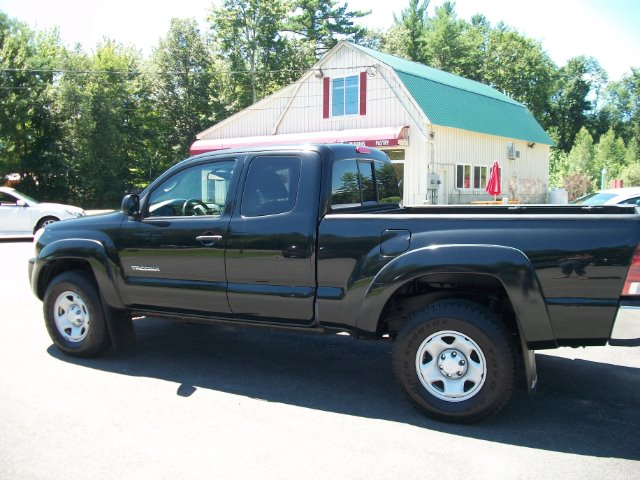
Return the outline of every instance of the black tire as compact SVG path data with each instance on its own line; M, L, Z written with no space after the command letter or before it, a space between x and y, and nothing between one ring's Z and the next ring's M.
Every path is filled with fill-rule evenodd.
M468 423L480 420L495 414L505 405L511 396L516 382L517 356L513 336L493 312L480 304L458 299L446 301L439 301L411 314L396 339L392 358L395 376L409 399L420 411L437 420L456 423Z
M61 351L72 356L81 357L93 357L102 353L111 346L111 341L102 304L98 290L91 276L81 271L69 271L61 274L54 278L48 286L44 297L43 306L45 322L49 334L53 342Z
M49 224L59 221L59 218L51 216L49 216L43 218L39 220L35 228L34 229L34 234L40 229Z

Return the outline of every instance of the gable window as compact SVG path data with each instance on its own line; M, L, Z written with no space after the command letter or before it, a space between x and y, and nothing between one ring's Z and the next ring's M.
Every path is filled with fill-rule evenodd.
M332 108L331 112L332 116L356 115L359 111L359 79L357 75L339 78L331 79L331 104Z

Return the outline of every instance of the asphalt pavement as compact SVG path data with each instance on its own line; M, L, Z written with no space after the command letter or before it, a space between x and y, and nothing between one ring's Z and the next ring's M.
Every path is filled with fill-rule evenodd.
M530 398L522 385L504 410L490 420L466 426L444 424L427 419L409 405L392 378L389 343L356 341L346 336L318 336L216 326L190 325L164 320L143 318L135 321L138 345L131 353L110 353L97 359L81 360L62 355L51 343L42 320L42 306L29 289L26 264L33 251L31 241L0 241L0 301L4 312L0 326L0 479L9 479L246 479L345 479L492 478L635 479L640 477L640 348L613 347L556 350L537 354L539 391Z

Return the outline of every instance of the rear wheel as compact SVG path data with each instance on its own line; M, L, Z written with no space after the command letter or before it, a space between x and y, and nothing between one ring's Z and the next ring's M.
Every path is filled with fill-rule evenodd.
M100 295L92 278L83 272L72 271L63 273L54 278L47 288L43 303L45 321L47 329L52 340L59 349L70 355L81 357L93 357L103 352L110 347L111 343Z
M393 355L393 364L396 377L410 401L424 413L438 420L460 423L473 422L490 416L498 412L510 398L516 379L516 348L509 330L490 310L479 304L462 300L437 302L413 313L397 337Z

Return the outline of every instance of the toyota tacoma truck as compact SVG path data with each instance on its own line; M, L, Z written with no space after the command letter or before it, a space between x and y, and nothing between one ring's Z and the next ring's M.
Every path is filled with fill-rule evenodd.
M140 194L124 197L121 211L50 224L35 236L36 257L29 261L31 289L43 303L45 324L55 346L72 356L95 356L110 348L127 349L136 343L132 316L169 317L195 322L219 322L322 333L347 333L356 338L394 341L392 361L396 379L414 406L435 419L459 423L476 421L498 412L507 403L521 373L530 390L536 386L535 350L594 345L639 345L640 330L640 216L632 206L531 205L402 207L393 167L384 152L354 145L293 145L229 150L201 154L173 166Z

